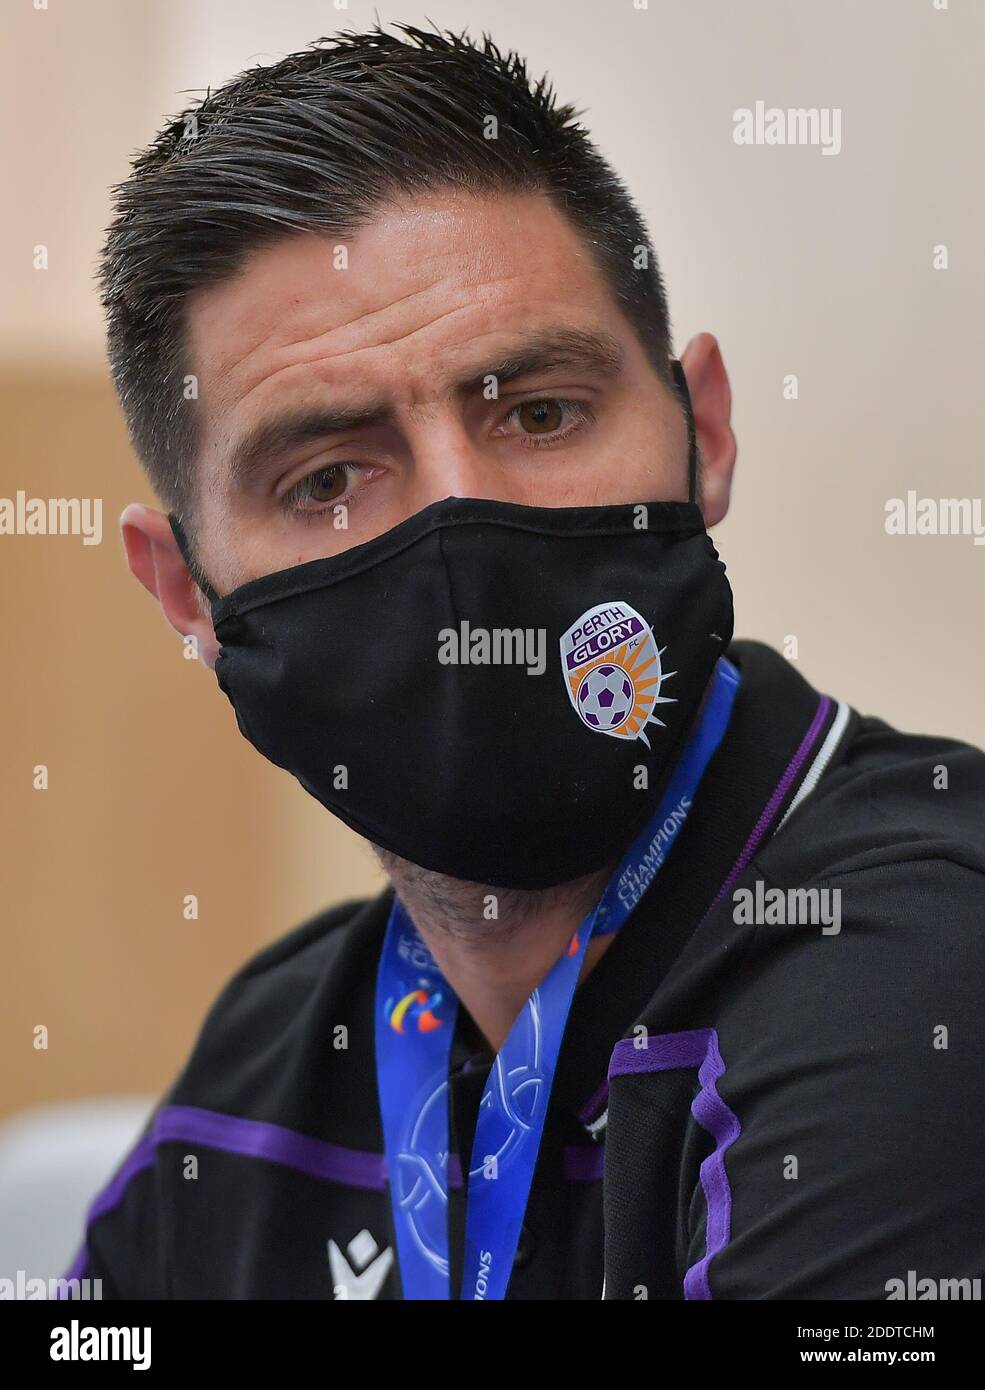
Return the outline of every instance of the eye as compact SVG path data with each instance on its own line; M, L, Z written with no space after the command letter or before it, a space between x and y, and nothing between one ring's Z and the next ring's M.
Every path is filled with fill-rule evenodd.
M317 469L306 475L281 496L281 505L285 511L294 514L316 514L320 503L322 511L329 504L349 501L352 494L351 486L352 476L357 470L353 464L338 464Z
M523 402L512 408L506 417L501 432L516 438L526 447L540 447L560 442L594 419L594 415L587 403L563 398L541 398ZM512 423L520 428L515 429L507 428Z
M524 403L516 408L516 419L526 432L535 434L555 431L560 428L564 418L564 412L561 403L555 400L544 400Z

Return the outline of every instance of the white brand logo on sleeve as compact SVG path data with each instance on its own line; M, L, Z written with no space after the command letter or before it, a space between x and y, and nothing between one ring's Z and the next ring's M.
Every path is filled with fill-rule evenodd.
M640 739L650 747L643 727L648 723L666 727L652 712L657 704L676 702L660 693L663 683L677 672L662 672L661 657L666 648L658 649L652 629L637 611L625 602L613 602L594 606L581 615L563 635L560 642L561 664L571 704L587 729L619 738Z
M367 1229L363 1229L348 1245L345 1255L333 1240L328 1240L328 1253L335 1300L369 1301L376 1298L393 1264L393 1251L389 1247L379 1254L376 1241Z

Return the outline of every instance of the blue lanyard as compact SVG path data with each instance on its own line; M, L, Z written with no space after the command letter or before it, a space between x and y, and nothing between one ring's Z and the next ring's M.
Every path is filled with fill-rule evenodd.
M590 938L619 931L659 870L690 811L697 786L728 725L740 673L726 658L719 658L704 713L674 771L653 817L623 858L593 910L583 920L565 952L530 997L493 1062L479 1108L468 1179L462 1299L504 1299L531 1186L564 1028ZM447 1214L448 1172L448 1066L458 1000L398 898L394 899L377 975L375 1034L378 1087L400 1273L405 1299L449 1299Z

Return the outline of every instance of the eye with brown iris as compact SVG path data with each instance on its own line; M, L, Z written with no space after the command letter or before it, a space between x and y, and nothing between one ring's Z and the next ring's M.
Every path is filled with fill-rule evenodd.
M536 434L553 432L560 428L564 417L564 412L560 403L552 400L527 402L517 407L516 419L528 433Z
M334 500L342 494L347 481L347 471L342 465L322 469L310 475L305 481L305 491L312 502L325 502Z

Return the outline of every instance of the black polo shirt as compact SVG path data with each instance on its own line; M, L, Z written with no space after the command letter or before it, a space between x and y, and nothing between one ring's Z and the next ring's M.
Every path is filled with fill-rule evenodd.
M777 653L757 642L733 642L729 654L742 674L731 722L670 855L621 932L573 997L508 1298L661 1298L889 1298L897 1279L960 1280L985 1276L985 1169L980 1161L985 943L985 754L951 739L903 734L817 690ZM373 900L346 903L318 915L252 958L219 994L190 1056L135 1148L93 1203L73 1275L102 1278L104 1298L400 1298L374 1068L375 971L392 901L392 888ZM459 1011L449 1076L449 1242L452 1292L460 1288L464 1226L463 1156L470 1157L476 1112L492 1057L463 1007Z

